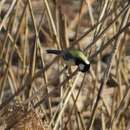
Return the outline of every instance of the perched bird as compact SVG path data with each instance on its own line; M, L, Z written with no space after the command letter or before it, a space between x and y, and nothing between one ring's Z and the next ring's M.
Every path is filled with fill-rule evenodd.
M75 49L71 49L59 50L55 50L50 49L46 50L47 52L48 53L54 54L59 56L64 60L67 65L77 65L79 70L79 71L83 72L87 72L88 71L90 67L90 63L87 59L87 58L83 53L82 51Z

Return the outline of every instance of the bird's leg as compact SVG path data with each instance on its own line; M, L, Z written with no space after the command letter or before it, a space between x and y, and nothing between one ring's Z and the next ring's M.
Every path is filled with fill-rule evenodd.
M69 69L68 68L67 64L65 67L65 70Z
M72 74L72 70L70 66L68 69L68 74L71 75Z
M65 70L65 75L68 79L69 75L68 71L70 67L66 65L65 68L66 72Z

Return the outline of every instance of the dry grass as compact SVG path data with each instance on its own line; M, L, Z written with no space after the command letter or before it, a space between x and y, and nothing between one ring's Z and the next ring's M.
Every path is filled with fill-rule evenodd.
M130 130L130 88L130 49L129 45L130 23L130 8L129 10L130 4L128 0L76 0L78 1L70 0L53 1L49 0L1 0L0 3L0 118L0 129L3 130L59 130L89 130L100 129L105 130L109 129L114 130ZM87 55L91 63L91 67L90 71L84 74L80 72L74 67L66 70L64 63L57 57L46 54L46 48L55 48L59 49L72 48L79 48Z

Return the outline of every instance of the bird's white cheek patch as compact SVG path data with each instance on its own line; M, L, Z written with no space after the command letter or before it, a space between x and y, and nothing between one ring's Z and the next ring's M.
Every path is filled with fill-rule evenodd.
M90 63L87 59L86 62L85 60L86 64L90 64Z
M85 65L83 64L79 64L79 69L82 70L84 69Z

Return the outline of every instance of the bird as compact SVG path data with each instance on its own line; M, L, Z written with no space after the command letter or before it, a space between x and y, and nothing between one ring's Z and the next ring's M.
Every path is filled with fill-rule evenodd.
M77 49L68 49L60 50L52 49L48 49L45 51L49 54L53 54L57 55L63 59L63 62L64 60L66 64L70 66L72 65L73 66L78 66L79 71L83 72L84 73L88 71L89 71L90 67L90 63L86 56L85 56L83 52Z

